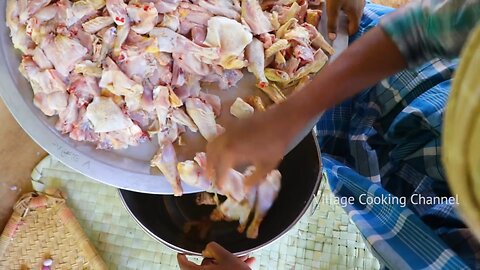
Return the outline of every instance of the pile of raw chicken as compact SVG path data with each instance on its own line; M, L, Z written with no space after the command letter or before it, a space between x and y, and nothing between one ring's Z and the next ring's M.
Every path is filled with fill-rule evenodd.
M227 91L241 79L245 68L257 77L259 91L264 91L276 104L286 98L282 89L300 87L309 80L309 75L319 71L333 52L317 29L321 14L319 3L302 0L266 0L261 3L256 0L92 0L7 0L7 22L14 46L23 53L20 71L30 81L34 95L34 104L47 116L58 116L57 129L75 140L95 143L99 149L118 149L134 146L156 137L160 146L150 164L160 169L172 186L175 195L182 195L181 181L214 192L211 182L205 178L206 153L198 153L194 159L178 163L173 144L182 144L182 134L186 132L198 132L209 142L225 130L216 123L221 104L219 97L202 91L203 83L216 84ZM213 219L240 220L239 231L243 232L251 212L255 209L255 216L247 232L248 237L255 238L258 233L258 226L278 194L281 176L278 171L271 172L264 183L243 193L242 181L254 168L242 173L232 170L230 186L225 193L227 200L222 203L216 202L217 208L212 214ZM238 98L230 109L230 113L242 119L266 108L257 95L244 100Z

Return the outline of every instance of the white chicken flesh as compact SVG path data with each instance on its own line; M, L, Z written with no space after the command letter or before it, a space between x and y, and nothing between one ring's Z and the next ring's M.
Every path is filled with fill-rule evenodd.
M151 161L151 165L158 168L172 187L173 193L178 196L183 193L181 182L224 195L228 198L217 207L211 218L239 221L239 231L247 231L247 237L256 238L260 224L273 203L279 191L281 174L277 171L271 172L263 183L246 191L243 180L252 170L241 173L232 169L227 181L219 191L212 180L206 177L206 156L203 152L196 155L193 160L178 160L174 147L188 147L187 135L202 136L209 143L225 131L217 122L222 122L222 100L206 85L214 84L222 91L236 91L235 87L243 77L245 69L253 73L257 81L257 87L276 103L286 100L284 89L301 89L325 64L334 51L317 29L322 11L308 6L319 1L293 0L71 0L6 0L6 21L14 47L23 53L19 71L30 83L33 93L33 103L43 114L56 118L56 129L74 140L92 142L98 149L122 149L148 141L158 141L158 151ZM250 117L257 109L264 112L265 108L258 95L254 94L246 102L238 97L230 108L230 113L239 118ZM253 220L247 228L250 217L254 211Z

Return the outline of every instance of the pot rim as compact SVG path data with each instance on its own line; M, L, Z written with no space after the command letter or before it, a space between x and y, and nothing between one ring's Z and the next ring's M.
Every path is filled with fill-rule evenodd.
M284 236L299 222L302 217L304 217L315 198L318 191L321 183L323 179L323 169L320 149L315 128L306 136L310 135L313 136L314 141L317 152L317 156L319 161L319 170L315 185L313 189L305 206L292 223L276 236L269 240L253 248L243 251L232 253L238 257L243 256L253 252L258 251L272 244L280 239ZM174 245L164 240L151 231L137 219L136 215L134 214L128 206L123 196L122 189L117 189L119 195L121 199L123 205L127 210L131 216L140 227L150 236L163 244L173 251L181 253L186 255L197 256L202 256L202 254L198 252L193 252ZM163 196L168 196L166 195L160 195Z

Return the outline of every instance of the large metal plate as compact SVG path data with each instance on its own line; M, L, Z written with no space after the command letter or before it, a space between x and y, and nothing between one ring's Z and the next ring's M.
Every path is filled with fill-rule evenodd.
M157 150L157 145L153 142L119 151L109 151L99 150L92 144L72 140L67 136L61 134L54 128L56 117L47 117L33 105L33 94L29 84L18 71L21 55L12 46L5 18L6 1L0 1L0 94L6 105L17 121L28 134L42 147L49 153L73 169L100 182L122 189L146 193L159 194L173 194L172 189L163 176L149 166L149 161ZM222 115L218 121L221 125L233 119L228 111L236 96L244 96L252 94L261 95L260 91L255 89L254 85L255 79L250 75L246 75L237 87L228 91L210 90L210 92L222 96ZM180 159L189 158L194 152L203 151L206 143L202 138L189 136L190 145L178 150ZM197 188L192 187L183 183L184 193L191 193L201 191ZM341 39L337 38L336 42Z

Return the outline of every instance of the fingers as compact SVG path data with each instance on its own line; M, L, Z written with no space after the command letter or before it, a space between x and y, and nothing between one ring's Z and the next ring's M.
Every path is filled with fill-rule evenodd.
M350 6L349 5L347 9L344 9L348 19L348 34L351 35L355 34L358 31L361 19L363 13L364 1L360 0L357 0L357 4Z
M234 257L234 255L215 242L210 242L202 253L203 257L210 258L214 259L219 262L231 257Z
M215 179L215 165L218 164L219 158L219 156L216 150L216 145L215 145L218 139L215 140L207 144L207 149L206 153L207 157L206 165L207 169L207 178L211 180Z
M253 257L251 257L247 258L244 262L250 267L254 266L253 265L256 261L257 260Z
M214 265L215 263L216 262L212 259L208 258L204 258L202 261L201 265L204 266L210 265Z
M188 258L183 254L177 254L177 259L179 266L181 270L195 270L200 269L198 265L188 260Z
M228 179L228 175L230 171L234 164L234 160L226 142L228 139L228 134L224 134L219 137L207 145L207 176L214 184L217 189L221 191L223 185Z
M240 260L244 262L250 267L252 267L256 260L254 257L249 257L249 255L246 255L239 257Z
M338 17L340 10L340 1L336 0L327 0L326 3L326 8L328 20L327 21L328 38L333 41L336 37L336 35L338 24ZM350 1L354 1L352 0L347 0Z
M249 176L245 178L245 185L247 188L253 186L257 185L264 181L264 180L268 174L269 173L274 169L276 168L277 162L268 162L270 163L265 163L260 165L256 165L255 167L255 171Z

